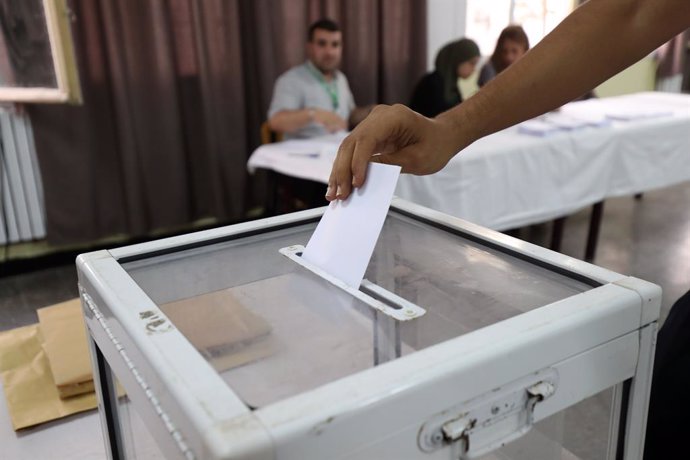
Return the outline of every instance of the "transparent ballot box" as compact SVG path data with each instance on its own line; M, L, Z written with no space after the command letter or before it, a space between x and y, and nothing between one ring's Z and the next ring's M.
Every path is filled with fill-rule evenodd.
M661 291L655 285L601 268L394 198L360 289L354 289L305 262L300 255L325 209L317 209L110 250L81 255L77 260L81 295L91 346L100 411L108 452L115 458L298 460L311 459L641 459Z

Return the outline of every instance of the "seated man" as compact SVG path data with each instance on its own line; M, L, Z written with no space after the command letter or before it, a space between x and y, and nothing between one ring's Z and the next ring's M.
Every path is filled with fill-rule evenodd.
M342 49L342 35L337 23L327 19L321 19L310 26L308 33L307 51L308 59L305 63L292 68L280 76L275 85L272 99L268 113L268 124L273 131L284 133L284 139L309 138L347 129L363 119L368 114L369 108L356 109L346 76L338 70L341 61Z

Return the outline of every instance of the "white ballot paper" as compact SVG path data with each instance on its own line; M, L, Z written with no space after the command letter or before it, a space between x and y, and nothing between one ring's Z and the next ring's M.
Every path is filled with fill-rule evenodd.
M401 169L400 167L373 163L369 163L365 185L354 190L348 199L344 201L339 200L331 202L310 239L303 253L303 258L352 287L359 288L387 214Z

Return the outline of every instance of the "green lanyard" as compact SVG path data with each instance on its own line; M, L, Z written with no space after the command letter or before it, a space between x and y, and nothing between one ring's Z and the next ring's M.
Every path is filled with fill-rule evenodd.
M310 72L319 82L326 91L330 97L334 111L338 109L339 105L339 95L338 93L336 77L334 76L330 82L325 80L321 72L314 68L312 64L308 63L306 65Z

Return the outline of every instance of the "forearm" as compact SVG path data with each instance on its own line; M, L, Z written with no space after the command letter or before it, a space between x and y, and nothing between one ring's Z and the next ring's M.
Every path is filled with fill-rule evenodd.
M284 133L291 133L303 128L314 121L314 109L306 108L307 109L291 110L283 110L273 115L268 121L270 128L274 131Z
M458 151L477 139L558 107L586 92L643 57L674 35L690 26L690 0L590 0L572 14L521 59L484 86L478 93L456 108L441 115L437 118L456 125Z

